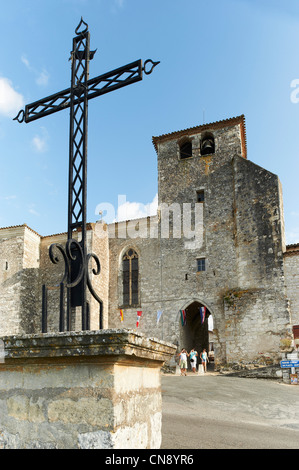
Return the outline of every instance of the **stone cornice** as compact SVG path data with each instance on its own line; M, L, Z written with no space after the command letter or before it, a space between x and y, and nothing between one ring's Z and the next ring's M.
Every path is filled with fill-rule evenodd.
M21 365L28 363L50 363L57 362L61 363L80 362L110 362L109 358L115 362L116 356L118 361L123 363L132 358L136 361L142 362L146 361L162 363L171 358L176 352L176 346L170 343L159 340L155 338L148 338L143 334L133 330L121 329L108 329L95 331L54 333L13 336L9 336L1 338L4 345L4 362L1 366L17 362Z

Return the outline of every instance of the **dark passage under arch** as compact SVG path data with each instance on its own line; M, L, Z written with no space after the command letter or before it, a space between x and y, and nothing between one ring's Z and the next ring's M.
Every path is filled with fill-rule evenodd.
M209 352L209 323L208 319L211 314L207 307L205 311L205 316L204 321L200 312L200 308L205 306L199 302L195 301L187 305L189 306L185 309L186 317L186 321L183 327L180 317L180 340L179 349L185 348L189 352L193 348L200 354L204 348Z

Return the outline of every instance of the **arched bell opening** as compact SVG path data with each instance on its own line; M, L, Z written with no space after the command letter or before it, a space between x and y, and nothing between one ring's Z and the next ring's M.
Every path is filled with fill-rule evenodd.
M213 368L214 358L213 324L213 317L208 307L199 301L193 301L185 308L180 311L180 339L179 350L185 348L189 354L193 347L198 353L198 359L197 363L200 363L200 354L205 348L209 357L209 361L208 369Z
M213 154L215 153L215 142L214 138L212 134L205 134L202 139L201 142L201 155L203 156Z

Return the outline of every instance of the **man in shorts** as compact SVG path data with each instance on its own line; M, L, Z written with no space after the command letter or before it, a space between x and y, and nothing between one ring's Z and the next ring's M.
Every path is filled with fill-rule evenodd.
M181 371L181 375L185 375L186 377L187 363L187 358L188 354L186 350L186 349L183 348L181 351L181 353L179 355L179 363Z

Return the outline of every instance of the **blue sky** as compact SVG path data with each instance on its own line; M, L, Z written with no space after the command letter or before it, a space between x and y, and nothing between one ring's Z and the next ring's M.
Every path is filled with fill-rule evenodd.
M89 101L88 169L88 221L98 221L96 209L100 203L110 203L117 209L119 195L125 195L133 212L154 201L157 191L157 169L156 154L152 144L152 136L200 125L204 122L211 122L245 114L247 133L248 159L278 175L283 185L286 237L287 243L299 242L298 174L299 170L299 2L295 0L282 1L272 0L13 0L1 4L0 30L2 35L0 69L0 145L1 153L0 226L27 224L42 235L67 231L67 195L69 114L67 110L28 124L19 124L12 120L22 106L70 86L70 53L75 30L82 16L89 25L91 36L91 49L98 49L90 65L91 78L138 59L161 60L154 73L138 83Z

